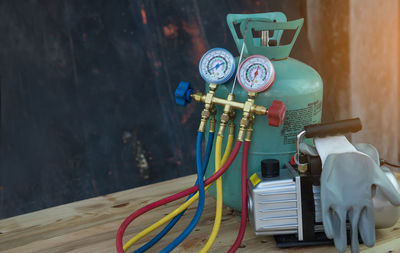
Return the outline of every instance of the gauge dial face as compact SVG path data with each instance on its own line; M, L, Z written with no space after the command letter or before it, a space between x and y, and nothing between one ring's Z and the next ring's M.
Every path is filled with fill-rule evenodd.
M264 56L260 55L254 55L247 58L243 61L239 67L238 72L238 80L240 85L246 90L250 92L262 92L268 89L273 84L275 77L275 73L274 68L270 60Z
M221 48L215 48L206 52L201 59L199 65L199 71L202 77L206 82L210 83L219 84L227 82L232 77L236 70L236 65L235 60L231 53L225 49Z

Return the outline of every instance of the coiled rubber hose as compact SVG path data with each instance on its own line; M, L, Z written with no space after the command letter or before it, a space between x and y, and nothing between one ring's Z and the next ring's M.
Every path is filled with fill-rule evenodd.
M168 233L175 225L180 219L183 215L185 213L186 209L178 215L174 217L166 227L159 233L147 243L132 253L142 253L146 251L152 247ZM205 171L208 165L209 160L212 149L215 132L209 132L208 138L205 155L204 158L202 165L202 175L204 176ZM132 244L128 246L127 243L123 246L126 251L133 243ZM188 201L191 197L195 194L191 194L188 198ZM195 185L199 184L198 183L198 180L197 178Z
M234 243L230 249L229 249L228 253L234 253L239 247L243 239L245 233L247 220L247 171L248 155L249 151L250 141L245 141L243 150L242 167L241 183L242 201L242 209L241 220L240 229L237 237Z
M126 218L120 226L116 238L116 248L118 253L125 253L123 247L123 235L125 231L129 224L139 216L153 209L171 202L184 197L190 194L196 192L199 188L198 184L176 194L170 196L154 202L143 207L136 211ZM232 163L236 157L241 147L242 141L237 141L232 152L227 161L218 172L214 173L211 177L204 181L204 185L208 185L212 183L219 177L225 173Z
M173 241L166 247L159 252L163 253L169 253L181 243L192 231L197 224L201 217L204 207L205 198L204 179L202 173L202 146L203 132L198 132L196 147L196 159L198 180L199 194L199 199L197 208L194 216L189 224L181 234Z
M196 194L179 207L172 212L155 223L139 233L128 241L124 246L124 250L126 251L128 247L132 245L142 238L148 234L161 226L171 219L175 216L181 213L186 210L188 206L189 206L197 200L199 196L197 192ZM221 164L224 164L227 160L230 153L232 149L234 137L233 135L228 137L228 141L227 146L225 149L223 158ZM206 185L205 191L209 190L207 189L212 185L208 185L207 187Z

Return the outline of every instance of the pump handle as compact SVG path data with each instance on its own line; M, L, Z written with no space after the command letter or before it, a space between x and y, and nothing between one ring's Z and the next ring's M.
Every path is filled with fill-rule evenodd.
M335 135L348 133L352 132L353 133L360 131L362 128L362 124L359 118L352 118L354 119L350 119L332 122L331 123L317 124L309 125L304 127L305 133L305 137L308 138L322 137Z

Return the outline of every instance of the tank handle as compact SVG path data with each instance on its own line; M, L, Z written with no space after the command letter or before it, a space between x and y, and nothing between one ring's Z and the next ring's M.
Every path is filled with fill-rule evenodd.
M349 119L345 120L337 121L331 123L317 124L309 125L304 127L305 133L305 137L308 138L322 137L335 135L348 133L352 132L353 133L360 131L362 129L362 125L360 119L358 118L352 118L354 119Z
M240 38L234 26L238 24L246 23L247 20L254 19L266 20L270 22L277 22L281 23L284 22L288 22L285 14L281 12L270 12L266 13L246 14L227 14L227 23L234 40L239 52L241 50L243 42L243 32L241 31L242 38ZM283 32L278 30L274 34L270 39L275 40L279 43ZM244 55L248 57L247 47L244 50ZM253 38L257 40L257 44L260 44L260 38ZM247 46L247 40L246 43Z
M246 39L246 45L249 55L258 54L263 55L271 59L281 59L289 57L290 53L299 34L304 22L303 18L291 21L285 22L272 22L269 20L255 18L248 21L248 25ZM280 45L280 40L277 40L276 46L259 46L253 37L253 31L259 31L268 30L279 31L281 37L284 30L296 30L296 31L290 43L285 45ZM246 22L242 22L240 26L241 33L244 33L246 24Z

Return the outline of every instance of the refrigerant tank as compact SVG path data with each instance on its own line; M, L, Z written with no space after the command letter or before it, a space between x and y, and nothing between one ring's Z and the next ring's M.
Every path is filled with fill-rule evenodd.
M270 89L257 95L255 104L269 107L273 100L279 100L284 102L287 108L286 118L283 125L279 127L268 126L267 116L257 116L253 126L254 130L248 160L248 177L260 169L261 160L272 158L279 160L281 168L284 163L289 162L296 150L296 136L306 125L320 123L321 119L323 86L321 78L313 68L295 59L288 57L303 24L303 19L296 20L287 22L285 14L278 12L250 14L228 14L227 19L228 24L240 54L247 22L247 34L245 38L245 47L243 58L253 55L264 55L272 61L276 74L274 83ZM227 172L222 176L223 194L223 204L237 210L241 210L241 170L242 150L237 157ZM219 86L216 93L217 97L226 98L231 91L234 80ZM234 93L236 100L242 102L247 100L247 92L236 82ZM283 46L280 41L282 35L285 30L296 30L293 38L289 44ZM275 44L275 46L259 46L267 44L264 38L253 36L258 30L262 35L263 31L274 31L272 36L269 36L269 44ZM211 176L215 171L214 149L206 172L206 177ZM236 135L238 130L241 113L236 110ZM215 197L215 185L210 190L211 195ZM227 130L225 133L223 147L225 146L227 139ZM217 121L223 111L220 107L217 116ZM238 36L237 29L243 34Z

